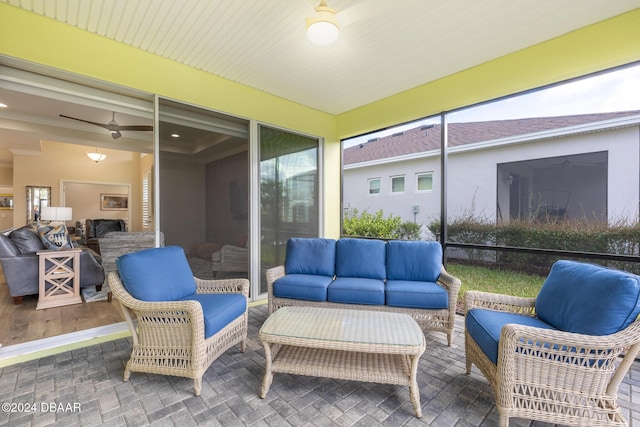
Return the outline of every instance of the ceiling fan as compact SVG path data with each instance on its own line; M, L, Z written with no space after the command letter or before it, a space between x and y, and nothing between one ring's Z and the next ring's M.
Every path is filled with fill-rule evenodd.
M60 117L62 117L87 123L95 125L106 129L110 132L113 139L117 139L122 136L120 131L153 131L153 126L149 125L119 125L115 118L115 112L113 112L112 120L106 124L95 122L90 121L68 116L60 114Z

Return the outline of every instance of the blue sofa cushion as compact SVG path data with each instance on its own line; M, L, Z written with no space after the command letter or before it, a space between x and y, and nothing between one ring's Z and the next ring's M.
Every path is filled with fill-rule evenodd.
M449 296L446 290L434 282L409 281L401 280L387 280L386 285L386 305L400 307L428 309L444 309L448 308L448 300Z
M299 274L316 275L333 277L335 274L335 265L336 241L332 239L316 238L291 238L287 243L285 263L285 272L288 274Z
M541 320L562 331L591 335L608 335L622 330L634 321L640 313L640 277L629 273L591 264L565 260L555 262L536 299L536 313Z
M327 301L327 289L332 281L332 277L304 274L287 274L273 282L273 295L276 297L290 298L303 300L320 301Z
M167 247L147 249L123 255L116 259L116 265L125 288L134 298L144 301L175 301L189 295L195 294L196 286L194 278L183 249L177 246L167 246Z
M440 275L442 264L442 248L440 243L431 241L389 241L387 244L387 255L386 265L387 279L392 280L418 281L425 282L436 282Z
M339 239L336 245L336 277L347 277L364 278L384 280L386 277L386 244L383 240L348 238Z
M198 301L201 305L203 312L205 331L205 339L214 335L238 317L244 314L247 309L247 302L245 297L240 294L228 294L222 293L220 294L196 294L188 295L178 299L179 301L193 300Z
M338 303L364 304L369 305L385 305L385 295L384 282L379 279L355 278L338 278L329 285L327 296L328 301Z
M502 328L507 324L516 324L530 326L547 329L556 329L538 318L529 316L483 309L470 309L465 316L465 326L467 331L485 354L493 363L497 365L499 341Z

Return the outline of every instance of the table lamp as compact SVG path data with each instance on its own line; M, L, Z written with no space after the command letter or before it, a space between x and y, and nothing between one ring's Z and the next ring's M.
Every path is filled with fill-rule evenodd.
M50 224L57 223L61 223L66 225L65 222L72 219L72 207L44 207L43 206L40 219L43 220L50 221Z

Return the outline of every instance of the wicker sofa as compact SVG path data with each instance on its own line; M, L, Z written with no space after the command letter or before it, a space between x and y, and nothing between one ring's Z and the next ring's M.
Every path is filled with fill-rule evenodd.
M617 388L640 350L640 276L590 264L562 260L555 263L536 298L525 298L474 291L465 293L465 346L467 374L474 363L480 369L494 390L501 427L508 427L510 417L526 418L556 424L582 426L627 426L617 401Z
M410 314L425 329L446 332L449 346L451 345L460 280L447 273L442 264L442 249L439 243L422 241L385 241L373 239L344 238L339 240L316 238L292 238L287 243L285 264L266 270L269 314L284 306L314 306L391 311Z

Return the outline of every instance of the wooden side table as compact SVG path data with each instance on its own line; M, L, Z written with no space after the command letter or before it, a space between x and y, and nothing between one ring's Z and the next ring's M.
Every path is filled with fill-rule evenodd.
M79 303L83 303L80 294L80 248L65 250L41 250L36 252L39 258L39 300L36 308L41 309Z

